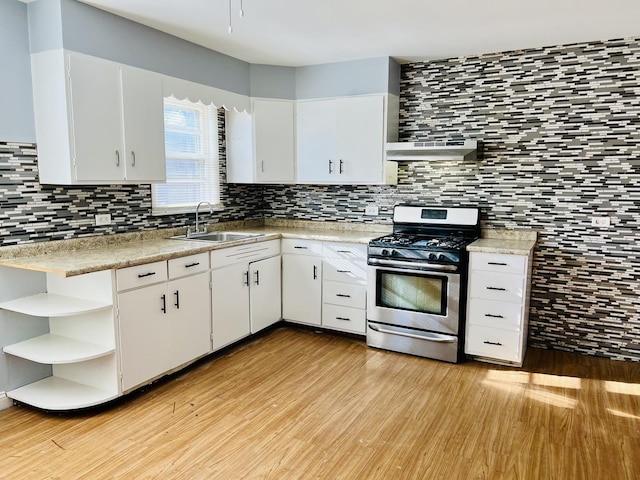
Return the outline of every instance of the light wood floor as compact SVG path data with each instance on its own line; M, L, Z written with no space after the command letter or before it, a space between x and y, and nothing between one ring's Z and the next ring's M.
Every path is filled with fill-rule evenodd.
M471 362L455 365L367 348L362 341L285 326L220 355L107 409L70 415L49 414L23 407L0 411L0 479L150 478L175 479L630 479L640 478L640 365L558 352L530 349L523 370Z

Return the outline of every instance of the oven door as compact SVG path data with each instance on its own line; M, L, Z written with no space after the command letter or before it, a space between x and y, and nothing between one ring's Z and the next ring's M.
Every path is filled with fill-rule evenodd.
M448 334L457 335L459 330L460 274L443 271L420 270L416 269L368 265L367 280L367 317L371 322Z

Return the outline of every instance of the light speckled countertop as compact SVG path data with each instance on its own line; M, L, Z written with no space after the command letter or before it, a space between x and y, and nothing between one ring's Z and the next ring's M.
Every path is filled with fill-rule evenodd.
M489 230L483 230L481 238L467 246L467 250L471 252L496 253L528 256L534 249L537 239L537 232L530 230Z
M0 265L4 266L58 274L67 277L103 270L115 269L159 261L245 244L282 238L293 238L326 241L364 243L391 230L391 226L368 224L352 224L332 222L313 222L283 220L231 222L212 225L210 230L219 230L262 234L261 236L222 244L209 242L171 239L169 237L185 234L185 228L156 230L129 234L108 235L21 245L0 248Z
M127 234L107 235L5 247L0 248L0 265L4 266L58 274L67 277L103 270L115 269L159 261L245 244L282 238L286 238L366 244L372 239L392 230L391 225L285 220L268 220L230 222L211 225L210 230L219 230L260 234L259 237L224 243L169 239L169 237L185 234L185 228L155 230ZM483 230L482 238L469 245L467 249L473 252L502 253L524 255L529 255L536 244L537 232L526 230Z

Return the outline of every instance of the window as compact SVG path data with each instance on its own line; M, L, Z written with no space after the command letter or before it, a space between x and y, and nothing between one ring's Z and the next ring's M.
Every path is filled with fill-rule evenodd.
M218 135L217 112L214 106L169 97L165 98L164 109L166 167L166 183L152 185L152 213L156 215L193 212L198 202L205 201L215 205L220 203L220 191L218 161Z

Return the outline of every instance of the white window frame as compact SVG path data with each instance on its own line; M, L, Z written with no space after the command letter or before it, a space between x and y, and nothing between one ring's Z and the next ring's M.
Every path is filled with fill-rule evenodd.
M165 205L158 205L157 192L158 188L157 184L152 184L152 215L168 215L195 212L196 207L199 202L209 202L215 209L221 209L220 196L221 185L219 171L218 116L216 107L212 105L205 105L200 102L196 103L187 100L180 100L173 97L164 97L165 105L181 108L197 109L206 119L201 125L199 135L204 138L208 138L208 141L200 141L201 151L196 154L164 151L167 165L174 159L195 159L203 161L202 170L207 172L210 181L203 181L204 187L198 201ZM158 185L167 185L180 182L169 178L170 170L167 166L167 183ZM165 126L165 131L180 131L180 127L171 127Z

